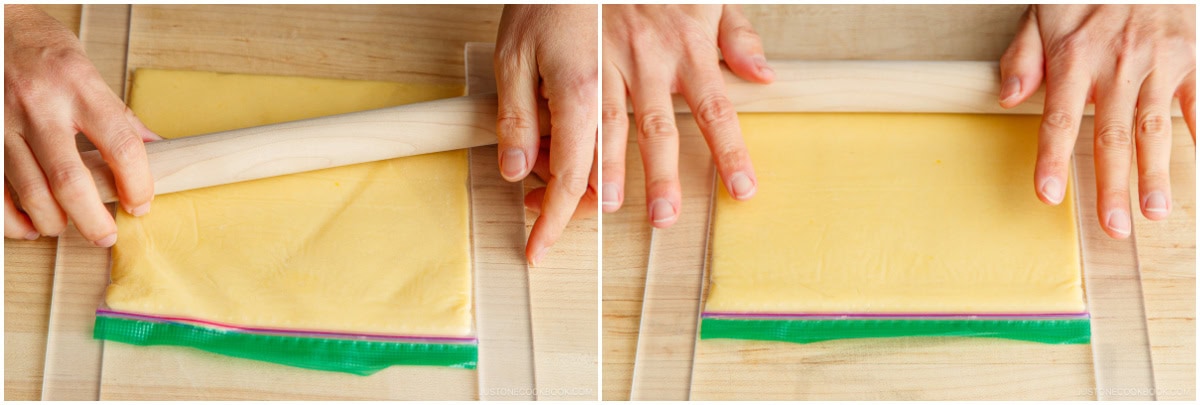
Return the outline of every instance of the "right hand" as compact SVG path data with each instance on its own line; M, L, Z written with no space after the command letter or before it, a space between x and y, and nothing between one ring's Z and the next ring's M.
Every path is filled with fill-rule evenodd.
M499 161L502 176L509 181L520 181L532 172L547 182L547 187L532 190L525 198L525 205L539 213L526 246L527 261L536 265L558 238L572 218L589 216L595 214L597 173L595 166L597 124L596 115L596 7L592 5L506 5L502 15L494 58L498 88L498 111L497 126ZM551 131L548 142L541 139L539 128L539 104L545 102Z
M682 198L678 173L679 134L676 126L671 93L681 93L687 101L712 153L725 187L736 200L750 199L756 191L756 178L733 105L727 97L720 67L721 55L735 74L750 81L769 84L774 78L774 72L767 66L760 39L736 5L604 5L603 24L603 165L602 205L605 212L614 212L623 204L626 142L629 124L626 107L626 96L632 101L645 171L648 214L653 226L663 228L672 225L679 217Z
M1132 234L1129 182L1131 158L1136 150L1141 211L1147 220L1165 219L1171 210L1170 167L1172 133L1170 112L1173 98L1178 98L1195 141L1195 111L1196 35L1195 5L1032 5L1025 14L1017 35L1001 60L1002 93L1001 106L1011 108L1030 98L1045 78L1045 100L1034 179L1038 197L1047 204L1057 205L1064 199L1071 158L1086 104L1095 102L1094 149L1097 197L1097 216L1103 229L1113 238L1126 238Z
M142 124L105 83L84 52L82 45L72 32L35 6L5 5L5 211L5 237L10 238L37 239L40 235L57 236L64 231L69 217L82 235L98 247L111 247L117 239L117 226L102 202L90 172L85 166L77 149L75 135L81 132L94 143L113 173L119 201L123 209L136 216L148 214L154 193L144 142L161 139Z

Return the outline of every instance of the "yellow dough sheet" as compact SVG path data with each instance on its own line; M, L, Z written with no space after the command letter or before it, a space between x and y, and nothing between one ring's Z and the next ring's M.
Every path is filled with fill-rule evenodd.
M716 313L845 314L1037 314L1085 312L1073 179L1062 204L1050 207L1037 199L1033 182L1039 117L947 114L741 114L741 125L758 177L758 192L752 200L738 203L720 186L712 226L710 289L705 312Z
M118 215L119 239L113 250L112 282L107 291L106 304L113 310L202 320L251 327L409 335L467 336L473 333L467 152L463 150L342 167L157 196L148 215L137 219L121 211ZM135 73L131 91L131 107L153 132L171 138L462 95L462 86L409 84L141 69Z

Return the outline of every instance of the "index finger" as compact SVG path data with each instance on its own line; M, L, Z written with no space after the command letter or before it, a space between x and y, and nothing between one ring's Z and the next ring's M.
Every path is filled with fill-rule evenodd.
M1064 197L1073 149L1077 138L1086 101L1091 85L1089 73L1072 62L1060 63L1049 67L1046 76L1046 89L1045 104L1039 133L1038 152L1035 171L1035 185L1038 195L1043 202L1053 205L1061 203Z
M685 67L680 76L688 78L683 85L682 92L693 113L694 118L706 140L715 160L718 172L730 195L738 200L747 200L756 193L756 177L743 139L737 114L732 103L725 94L725 86L718 66L714 60L702 60L693 61Z
M142 136L127 117L132 115L123 104L117 102L115 98L101 106L83 106L82 111L81 130L96 146L101 155L112 171L120 204L125 211L135 216L145 215L150 209L150 203L154 195L154 181L150 171L149 163Z
M550 173L541 212L531 231L526 250L527 258L536 266L549 247L555 243L571 218L577 206L589 188L589 181L597 138L597 118L596 87L593 74L591 84L584 80L578 84L559 89L548 87L551 122Z

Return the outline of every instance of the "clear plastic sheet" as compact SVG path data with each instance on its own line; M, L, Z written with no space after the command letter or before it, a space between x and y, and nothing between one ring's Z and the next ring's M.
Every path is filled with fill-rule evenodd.
M1085 294L1090 319L1075 319L1055 330L1068 333L1055 344L1029 340L970 337L944 334L920 336L850 336L842 329L839 338L798 344L781 337L779 325L758 329L764 340L745 340L744 330L735 330L741 339L717 338L721 331L702 312L706 283L672 270L693 254L708 258L708 242L710 216L683 217L670 232L654 232L632 390L632 397L706 400L759 399L785 400L1008 399L1151 399L1154 389L1138 268L1131 239L1111 240L1096 226L1091 137L1083 136L1076 146L1076 201L1079 218ZM712 201L713 187L719 187L703 139L689 117L679 117L681 136L681 170L685 202L694 211L707 211ZM681 342L668 332L690 334L691 342ZM1091 133L1091 118L1085 118L1081 131ZM689 232L675 232L680 225L688 226ZM698 189L702 195L689 196L688 191ZM662 308L681 308L670 313Z

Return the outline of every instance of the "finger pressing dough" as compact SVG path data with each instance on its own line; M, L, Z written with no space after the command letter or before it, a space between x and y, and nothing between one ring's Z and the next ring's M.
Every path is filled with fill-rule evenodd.
M1080 251L1072 180L1062 205L1048 206L1037 199L1033 182L1039 117L948 114L741 114L741 126L757 172L758 192L752 200L739 203L720 186L712 226L710 288L705 307L707 313L828 314L1076 314L1084 312Z
M156 196L150 214L138 219L122 212L118 214L119 239L113 250L112 280L105 302L111 310L202 320L245 327L418 336L467 336L473 334L469 226L467 152L463 150L329 169ZM153 132L171 138L462 95L459 85L431 85L153 70L138 70L131 89L131 108Z

